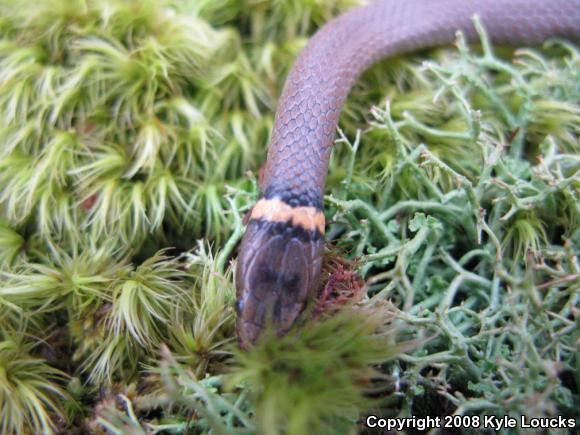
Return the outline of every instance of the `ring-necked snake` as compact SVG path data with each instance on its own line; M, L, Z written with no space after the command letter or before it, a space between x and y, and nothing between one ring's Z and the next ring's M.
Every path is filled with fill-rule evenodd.
M361 73L374 63L389 56L452 42L459 29L472 41L476 35L471 17L478 14L493 42L515 44L537 44L552 36L580 39L580 0L380 0L367 6L354 9L330 21L313 36L296 61L287 79L278 105L261 188L261 198L252 209L246 232L241 245L236 276L237 296L237 330L240 343L244 348L255 342L267 324L272 324L280 334L286 332L295 321L316 289L320 274L325 221L322 209L324 188L330 154L341 109L350 89Z

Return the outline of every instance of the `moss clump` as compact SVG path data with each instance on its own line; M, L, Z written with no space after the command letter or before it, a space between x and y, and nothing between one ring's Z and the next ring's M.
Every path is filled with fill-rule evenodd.
M67 379L67 375L46 363L43 359L31 356L31 345L23 343L19 338L13 339L3 331L0 335L0 405L0 432L5 433L24 433L34 428L39 432L50 433L57 427L56 422L65 418L63 404L69 397L62 385Z
M347 306L331 316L302 325L296 333L292 331L284 337L278 338L274 335L267 335L251 352L238 352L236 358L238 362L231 382L235 385L247 386L254 396L258 426L263 433L280 433L299 434L307 432L324 433L331 429L336 432L346 431L357 421L359 409L368 407L372 401L363 394L372 390L372 378L380 378L380 373L369 365L385 363L412 346L395 343L396 332L392 325L393 313L386 307L379 306L373 307Z

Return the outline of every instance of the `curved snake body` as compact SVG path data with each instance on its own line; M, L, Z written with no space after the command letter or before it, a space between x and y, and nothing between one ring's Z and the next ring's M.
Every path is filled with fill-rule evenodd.
M374 63L389 56L452 42L459 29L472 41L476 35L471 17L478 14L493 42L515 44L537 44L554 35L576 40L580 39L580 0L380 0L367 6L354 9L330 21L313 36L296 61L286 81L279 103L265 167L261 198L253 209L241 246L236 277L237 295L237 330L241 345L246 347L255 342L269 322L281 333L287 331L294 322L315 290L319 279L323 246L324 218L322 211L324 187L330 154L340 113L350 89L361 73Z

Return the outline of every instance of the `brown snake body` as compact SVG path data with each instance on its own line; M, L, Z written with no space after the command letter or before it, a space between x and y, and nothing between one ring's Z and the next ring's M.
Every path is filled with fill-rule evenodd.
M330 21L313 36L296 61L286 81L279 103L265 167L261 198L252 211L247 230L241 245L236 276L237 296L237 330L241 345L246 347L255 342L266 325L271 323L280 334L288 331L316 289L320 274L324 227L323 194L329 159L339 116L348 93L360 74L377 61L393 55L452 42L459 29L471 40L476 36L471 17L478 14L493 42L515 44L537 44L554 35L576 40L580 39L580 0L380 0L367 6L354 9Z

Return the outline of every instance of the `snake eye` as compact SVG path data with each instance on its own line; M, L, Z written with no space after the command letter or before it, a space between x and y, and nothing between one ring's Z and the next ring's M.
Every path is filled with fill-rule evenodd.
M242 347L247 347L258 339L265 326L273 326L280 335L291 327L305 307L309 299L313 294L319 279L321 264L322 236L287 223L252 220L249 224L242 243L236 277L237 294L238 334Z

